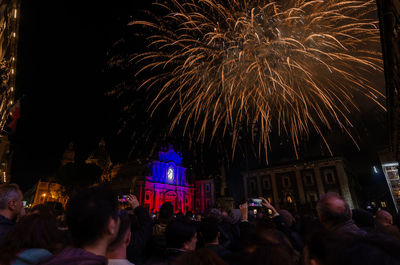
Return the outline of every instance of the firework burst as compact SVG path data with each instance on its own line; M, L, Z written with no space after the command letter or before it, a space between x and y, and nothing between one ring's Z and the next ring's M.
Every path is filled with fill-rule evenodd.
M142 87L158 90L151 107L154 112L161 103L168 101L177 114L173 117L171 131L180 123L187 131L188 127L203 141L209 129L213 137L218 132L232 132L233 150L237 142L240 127L244 125L253 129L257 126L260 132L259 145L267 153L269 146L269 137L271 130L290 137L295 150L301 138L308 137L311 131L317 132L330 150L323 133L322 127L330 129L336 124L354 140L350 130L352 126L349 116L352 111L359 110L355 98L360 94L383 108L379 101L385 96L371 85L367 77L371 72L382 71L381 55L378 49L380 41L375 12L376 8L375 1L305 0L271 1L221 0L170 0L165 3L156 3L166 11L166 15L154 20L135 21L129 24L150 27L153 33L148 37L150 50L135 57L136 62L143 66L137 74L147 70L154 74L143 82ZM192 121L195 126L188 126Z

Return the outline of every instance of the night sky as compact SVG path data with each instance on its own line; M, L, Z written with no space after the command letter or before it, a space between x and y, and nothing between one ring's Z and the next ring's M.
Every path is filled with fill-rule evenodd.
M109 75L105 69L109 53L113 51L116 42L122 37L133 33L126 25L134 15L150 5L150 1L91 1L41 0L35 1L23 0L22 3L17 74L17 93L21 100L21 115L15 135L11 136L13 153L12 172L13 181L19 183L24 190L29 189L40 178L51 176L59 166L61 157L69 142L73 141L76 146L76 161L84 161L92 150L96 148L100 139L105 138L113 161L126 161L131 146L130 135L138 125L130 124L126 133L116 134L121 127L120 101L105 95L116 81L110 81ZM335 152L346 156L357 170L362 182L370 188L372 184L380 183L379 192L384 192L382 176L372 176L372 166L378 164L376 148L388 143L386 128L386 114L365 104L363 113L357 115L358 139L362 151L358 151L350 141L339 133L331 133L327 138ZM281 161L288 153L281 138L274 143L276 149L271 161ZM302 149L306 152L320 154L320 139L312 138ZM156 126L155 121L143 120L140 126ZM243 164L232 167L233 175L243 169ZM383 75L379 75L376 79L380 87L384 86ZM141 45L132 38L130 44L133 50ZM262 163L256 160L250 162L250 167L257 167ZM126 100L137 100L143 96L134 94ZM138 113L145 110L145 106L138 106Z

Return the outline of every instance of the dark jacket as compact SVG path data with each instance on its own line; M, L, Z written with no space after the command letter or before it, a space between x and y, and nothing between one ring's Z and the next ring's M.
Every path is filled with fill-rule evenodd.
M351 218L350 220L346 221L345 223L334 226L329 229L331 231L335 233L342 234L354 235L363 236L367 235L367 232L366 232L358 227Z
M50 258L38 263L38 265L66 265L70 264L79 265L107 265L108 263L107 259L103 256L96 255L83 249L77 248L67 248L60 252L59 254L55 255Z
M143 264L146 258L145 251L151 241L153 229L153 221L149 215L146 209L140 206L134 209L134 214L137 219L137 224L132 226L131 232L132 232L131 240L129 245L127 248L127 259L133 263L137 265Z
M280 231L285 234L285 235L289 240L293 247L295 249L301 253L304 247L304 243L303 239L298 231L293 227L288 227L286 223L284 221L281 215L280 215L273 217L273 221L276 226L276 228Z
M0 216L0 243L2 242L8 233L12 228L14 225L16 223L12 221L5 217L1 215Z

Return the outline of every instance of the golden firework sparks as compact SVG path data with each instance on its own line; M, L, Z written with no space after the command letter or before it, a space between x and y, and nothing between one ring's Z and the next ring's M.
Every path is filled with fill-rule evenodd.
M317 131L330 151L329 146L322 132L323 127L331 129L334 122L356 142L349 131L352 126L349 116L351 112L358 109L355 99L356 93L365 96L384 109L378 100L385 96L371 85L366 77L367 72L382 71L381 55L379 51L380 36L375 17L376 7L375 1L305 0L292 0L277 2L254 0L197 0L171 0L157 4L166 10L168 14L154 21L134 21L129 24L150 27L155 34L148 37L150 50L135 57L136 62L145 63L139 72L151 70L158 73L143 82L142 87L159 90L151 106L152 111L167 100L178 113L173 118L171 131L179 124L183 124L186 130L191 120L196 125L191 128L201 141L205 139L207 128L211 127L213 137L219 129L225 133L232 129L233 148L236 144L240 126L247 125L254 129L254 124L258 124L260 132L259 145L268 153L270 131L275 130L290 137L297 155L296 147L303 136L308 137L311 130Z

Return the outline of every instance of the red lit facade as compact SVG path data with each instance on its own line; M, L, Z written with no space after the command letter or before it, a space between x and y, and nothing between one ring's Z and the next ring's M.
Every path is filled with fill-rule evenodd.
M159 161L153 161L150 165L151 175L137 181L136 186L138 190L140 203L151 213L158 212L161 205L165 202L170 202L173 204L175 212L182 212L193 211L194 207L194 199L195 187L186 181L186 168L182 167L182 155L175 152L171 147L167 150L159 152Z

